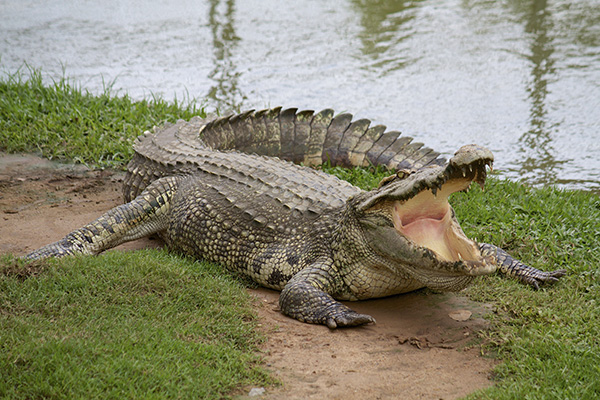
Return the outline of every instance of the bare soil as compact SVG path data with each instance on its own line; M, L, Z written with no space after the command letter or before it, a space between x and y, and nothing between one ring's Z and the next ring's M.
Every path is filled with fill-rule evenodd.
M355 310L375 316L377 324L356 328L331 330L323 326L304 324L282 315L277 308L278 292L263 289L248 289L257 297L256 306L261 326L268 339L263 347L265 364L281 382L281 386L266 388L264 394L253 398L275 399L454 399L491 385L490 374L496 361L481 356L476 333L487 328L482 316L489 311L485 305L472 302L459 294L441 294L419 292L382 299L350 303ZM71 231L96 218L109 209L120 204L122 173L113 171L91 171L82 166L62 165L28 155L0 155L0 252L21 255L59 239ZM144 239L118 246L117 251L162 246L159 240Z

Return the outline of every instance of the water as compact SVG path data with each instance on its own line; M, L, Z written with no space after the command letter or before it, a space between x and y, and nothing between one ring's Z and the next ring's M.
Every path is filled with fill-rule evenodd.
M600 191L600 1L587 0L550 2L535 0L480 1L474 0L423 1L315 0L284 1L266 0L178 0L162 1L0 0L0 70L12 73L26 64L39 69L50 78L67 76L95 94L108 85L116 92L138 98L160 95L168 99L206 99L207 109L240 110L278 105L308 109L334 108L338 112L346 111L402 131L449 156L462 144L477 143L489 147L496 156L495 168L503 176L535 185L553 184L564 188Z

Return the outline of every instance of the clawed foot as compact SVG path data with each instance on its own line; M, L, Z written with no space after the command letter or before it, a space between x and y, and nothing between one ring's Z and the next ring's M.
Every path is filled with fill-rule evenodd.
M504 250L494 245L481 243L480 249L483 256L491 258L498 266L500 271L508 276L515 278L521 282L529 285L538 290L541 284L552 284L565 275L567 271L563 269L548 272L539 270L527 265L511 256Z
M49 244L30 253L23 257L26 260L32 261L33 260L40 260L52 257L55 258L61 258L66 256L85 253L83 247L80 243L70 239L72 239L72 234L56 242Z
M358 313L350 309L342 313L332 316L328 316L326 319L326 324L330 329L334 329L338 327L349 327L363 325L370 323L376 323L375 319L372 316Z
M333 299L331 295L315 287L308 281L294 277L284 288L281 293L279 301L280 308L284 314L303 322L319 324L323 324L332 329L340 327L349 327L362 325L370 323L375 323L375 319L369 315L358 313L341 303Z
M537 271L538 273L528 278L527 283L532 286L536 289L539 289L541 284L552 284L556 282L568 272L564 269L559 269L559 270L547 272L543 271Z

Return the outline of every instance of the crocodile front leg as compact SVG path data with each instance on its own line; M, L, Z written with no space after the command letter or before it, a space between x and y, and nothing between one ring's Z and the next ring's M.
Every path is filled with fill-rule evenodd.
M481 243L480 248L481 252L484 257L491 257L496 263L503 274L515 278L521 282L532 286L536 289L539 289L539 285L545 283L553 283L566 274L566 270L562 269L548 272L542 271L527 265L515 259L502 249L494 245Z
M282 291L279 300L280 309L285 314L302 322L328 325L331 329L342 327L363 325L369 323L375 323L375 319L369 315L357 313L348 307L335 300L331 295L326 292L326 288L331 287L330 276L327 270L331 267L329 263L315 263L296 274L286 285Z
M47 245L27 255L24 259L33 260L43 259L51 257L62 257L72 255L94 255L125 242L141 238L165 230L167 225L166 215L170 207L171 198L178 185L178 177L168 177L157 180L145 189L140 195L130 202L111 209L94 221L70 233L61 240Z

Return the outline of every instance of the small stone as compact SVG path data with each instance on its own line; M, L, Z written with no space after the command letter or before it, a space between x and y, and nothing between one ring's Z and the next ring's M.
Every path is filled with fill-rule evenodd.
M262 388L252 388L249 392L248 396L251 397L260 396L264 394L265 392L266 391L264 387L260 387Z
M472 316L472 312L468 310L457 310L449 313L449 317L456 321L466 321Z

